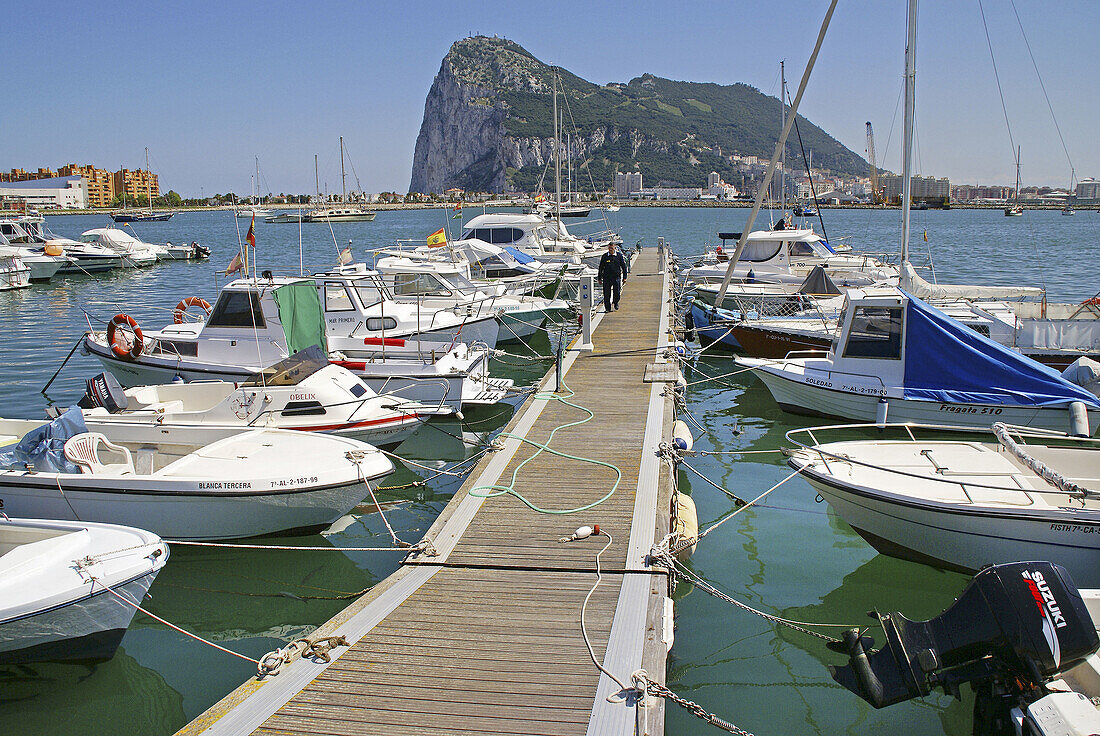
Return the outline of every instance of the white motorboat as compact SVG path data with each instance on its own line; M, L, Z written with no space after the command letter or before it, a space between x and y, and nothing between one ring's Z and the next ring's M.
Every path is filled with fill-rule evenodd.
M56 272L64 275L73 274L89 274L102 272L123 266L123 257L112 249L93 243L83 243L54 234L46 227L43 216L37 215L27 215L12 221L0 222L0 231L13 242L26 244L36 252L51 256L64 258L68 261Z
M800 229L762 230L750 232L730 281L764 284L801 284L816 266L821 266L839 287L855 287L891 283L896 284L899 274L897 269L870 255L850 254L839 254L811 228ZM723 281L728 270L730 258L735 252L727 243L739 240L742 234L721 232L719 236L724 244L706 253L695 265L684 271L684 277L699 284L714 284Z
M119 600L111 591L139 605L169 555L168 547L154 534L134 528L87 522L0 518L0 664L46 661L108 659L113 656L137 609Z
M360 206L347 204L342 204L337 206L316 208L305 213L302 217L302 222L366 222L373 221L378 213Z
M11 290L28 287L30 283L30 269L16 256L0 256L0 291Z
M1066 567L1083 586L1100 587L1100 444L1095 440L996 424L971 440L942 439L942 427L917 425L849 425L793 430L786 436L801 447L788 460L849 525L881 553L971 573L988 564L1027 559L1050 560ZM851 436L855 431L869 435L872 429L880 434L876 439L828 441L830 436Z
M142 331L135 320L124 314L116 315L105 332L93 332L86 337L83 346L127 387L173 382L177 376L185 381L214 380L240 382L297 352L316 345L329 352L325 318L318 295L318 285L311 279L290 279L239 279L225 286L206 320L188 321L181 310L178 322L157 330ZM503 399L511 385L511 380L490 378L488 371L490 349L450 340L392 338L386 315L364 337L344 338L349 352L329 353L329 357L358 375L374 392L429 406L446 406L458 412L463 404L492 404ZM192 297L182 302L202 305L202 300Z
M371 445L344 437L279 429L254 429L212 442L205 441L203 428L164 425L102 426L103 432L87 432L80 413L71 411L50 422L0 419L0 444L19 443L0 451L0 492L6 513L17 516L139 525L165 538L202 540L250 537L299 529L324 528L351 509L368 494L363 484L373 482L394 471L391 462Z
M560 299L549 299L518 293L511 293L508 284L473 281L467 275L468 269L445 261L423 261L389 256L378 260L375 265L390 298L399 303L412 303L425 310L450 309L494 316L501 328L498 338L501 342L529 337L548 321L557 321L570 310L569 303Z
M793 354L781 359L734 358L740 366L752 368L782 408L791 412L861 421L914 422L968 428L996 421L1022 426L1092 435L1100 424L1100 400L1088 390L1067 381L1059 373L993 341L899 289L849 290L839 331L826 354Z
M264 221L273 215L272 211L261 207L257 205L239 208L235 210L235 217L243 219L255 219Z
M486 213L475 217L465 224L459 239L454 245L458 247L466 240L478 240L484 243L511 248L545 263L598 265L598 261L605 251L587 240L571 235L565 225L559 221L545 218L537 214L497 213Z
M113 251L122 257L123 266L131 268L148 266L156 263L164 247L143 242L126 232L118 228L109 227L91 229L82 233L80 242L101 246Z
M500 329L493 310L477 310L469 301L451 300L430 305L422 300L396 300L378 272L369 270L362 263L340 266L332 271L314 274L320 294L330 349L340 351L349 356L357 355L364 339L386 338L446 340L495 347Z
M159 260L180 260L184 261L197 260L201 260L209 257L211 253L210 249L194 241L190 244L174 244L170 241L163 244L164 253L158 253Z
M51 255L32 247L29 236L14 219L0 220L0 257L16 257L28 267L30 280L34 281L38 280L47 281L55 275L62 267L70 264L73 260L63 255Z
M409 437L428 416L442 412L442 406L421 406L392 396L379 396L360 379L340 366L330 364L319 348L313 346L295 354L240 383L221 381L201 381L137 387L123 390L109 372L88 380L88 391L80 403L88 430L108 433L113 426L194 428L209 443L258 427L314 431L350 437L378 446L394 445Z

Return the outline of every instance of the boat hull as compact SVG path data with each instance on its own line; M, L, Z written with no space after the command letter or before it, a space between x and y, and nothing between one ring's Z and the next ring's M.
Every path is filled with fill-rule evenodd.
M45 661L104 660L113 656L136 611L133 607L119 600L101 587L98 592L82 599L29 616L0 624L0 664L8 664ZM112 588L121 595L140 604L159 570L159 568L129 582Z
M254 487L276 481L223 481L216 478L200 481L166 481L133 476L124 476L125 488L118 477L97 477L86 475L43 473L34 474L8 471L0 474L0 495L6 513L13 516L118 524L143 528L167 539L204 540L245 538L302 529L323 529L347 512L369 494L359 479L346 476L342 480L322 485L314 475L277 480L290 485L261 490ZM239 492L227 491L228 486L248 486Z
M1068 407L1032 407L992 404L950 403L851 393L828 386L811 384L785 377L776 370L763 366L754 371L770 392L782 409L791 413L874 423L880 419L880 398L884 398L887 405L886 420L890 422L908 422L956 427L960 429L975 428L987 429L994 422L1060 432L1073 431L1072 420ZM1095 433L1100 419L1100 413L1095 412L1089 416L1090 435Z
M1057 509L1048 514L966 509L944 505L938 507L890 496L874 490L845 484L834 477L811 469L803 470L803 475L842 519L880 553L971 574L987 564L1036 559L1048 560L1066 567L1079 587L1100 588L1100 519L1066 518L1065 511Z

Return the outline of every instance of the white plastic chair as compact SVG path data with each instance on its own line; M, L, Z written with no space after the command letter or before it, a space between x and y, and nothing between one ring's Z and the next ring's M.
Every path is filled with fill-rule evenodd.
M64 454L71 461L79 466L83 474L131 474L135 472L131 454L128 449L110 442L102 433L92 432L87 432L75 436L69 439L64 446ZM123 457L123 462L106 464L100 460L99 453L101 446Z

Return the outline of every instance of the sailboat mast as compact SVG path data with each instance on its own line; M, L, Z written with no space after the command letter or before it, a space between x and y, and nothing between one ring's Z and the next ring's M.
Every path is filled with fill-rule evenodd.
M346 186L344 162L344 154L343 139L341 135L340 138L341 171L342 191L342 197L341 202L346 204Z
M147 182L147 197L149 210L152 211L151 182L151 173L149 159L148 148L145 147Z
M1018 147L1016 162L1016 170L1015 202L1018 206L1019 199L1020 179L1020 166L1021 150L1019 146Z
M255 178L255 188L254 190L255 202L258 206L260 202L259 191L259 176L258 159L258 155L255 158L255 165L256 169Z
M780 158L780 196L781 210L785 210L786 206L785 167L785 151L786 147L784 143L781 151ZM781 60L781 131L786 127L786 95L785 72L785 62Z
M317 193L318 197L320 197L319 175L318 170L318 156L319 155L315 154L315 189Z
M903 263L908 260L910 237L910 225L912 146L915 112L915 64L916 44L917 0L909 0L907 23L907 38L905 68L905 97L904 120L902 200L902 239L900 256Z
M557 75L555 69L553 80L553 108L554 132L555 185L556 192L555 203L555 208L556 218L560 223L560 205L561 201L560 194L561 175L560 156L560 134L558 114L557 93Z

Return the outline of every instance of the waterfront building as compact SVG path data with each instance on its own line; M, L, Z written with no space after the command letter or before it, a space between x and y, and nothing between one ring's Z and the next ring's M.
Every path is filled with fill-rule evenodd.
M911 198L916 201L945 201L949 199L951 192L951 186L948 178L923 177L914 175L910 179ZM880 184L883 188L883 196L888 201L900 201L902 186L902 177L898 175L888 175L880 178Z
M1100 200L1100 180L1093 178L1087 178L1080 181L1077 185L1075 192L1078 200Z
M636 171L632 173L617 172L615 176L614 187L614 191L616 198L626 199L635 193L643 190L642 174Z
M85 180L87 189L87 207L108 207L114 197L113 173L90 165L79 166L74 164L69 164L60 168L58 172L59 176L80 176Z
M699 188L667 187L653 187L651 188L644 188L632 193L631 196L636 199L663 200L696 200L701 198L703 190Z
M28 207L44 209L62 208L81 209L87 207L88 197L87 184L82 176L64 176L60 177L25 179L14 181L0 182L0 197L23 202Z
M963 184L951 186L951 201L961 203L983 200L1003 201L1014 198L1014 188L1007 186L994 186L972 185Z
M130 170L123 168L113 174L113 184L114 196L118 196L124 193L128 199L133 199L138 196L145 197L151 194L152 198L159 197L159 184L157 175L145 170Z

